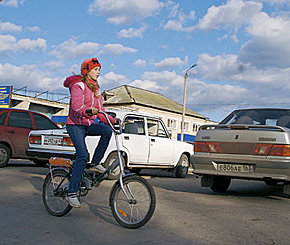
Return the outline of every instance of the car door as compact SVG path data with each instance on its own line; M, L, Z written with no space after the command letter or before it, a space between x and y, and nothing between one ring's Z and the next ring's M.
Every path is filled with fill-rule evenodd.
M174 143L169 137L166 130L164 124L160 121L162 120L148 118L147 121L148 132L150 143L150 147L148 163L151 164L158 165L156 164L167 165L172 165L174 150Z
M26 153L25 152L28 147L28 135L29 133L33 128L32 120L30 114L27 112L13 111L12 110L8 116L7 124L5 126L5 132L7 136L10 140L12 144L14 150L12 153L14 158L15 157L26 157Z
M145 133L145 122L144 117L134 116L127 116L123 121L123 125L122 142L123 146L128 149L130 156L130 162L136 164L146 164L148 159L149 153L149 140Z

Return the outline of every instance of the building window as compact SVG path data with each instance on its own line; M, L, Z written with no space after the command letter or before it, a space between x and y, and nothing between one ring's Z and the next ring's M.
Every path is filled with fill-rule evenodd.
M194 122L192 129L193 132L197 132L199 129L200 125L199 124L195 124Z
M177 127L177 120L173 119L167 119L167 127L170 129L176 129Z
M184 131L189 131L189 122L186 122L185 120L184 125ZM182 123L181 121L180 128L181 130L182 128Z

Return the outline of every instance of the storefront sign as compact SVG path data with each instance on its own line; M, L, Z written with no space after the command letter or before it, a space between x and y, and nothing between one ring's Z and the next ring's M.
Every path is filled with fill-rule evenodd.
M12 90L12 86L0 86L0 108L9 108L11 106Z

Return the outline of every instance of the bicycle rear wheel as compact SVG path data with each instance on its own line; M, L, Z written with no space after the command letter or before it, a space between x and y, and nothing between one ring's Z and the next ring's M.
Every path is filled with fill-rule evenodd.
M45 207L50 214L54 216L59 216L57 217L63 216L69 212L72 208L69 204L65 199L69 184L69 175L67 175L67 171L63 169L57 169L50 172L48 173L44 181L42 195L43 202ZM61 182L62 182L61 187L57 188Z
M113 215L117 222L121 225L127 228L134 229L138 228L146 224L151 218L154 212L156 204L156 200L155 193L151 185L143 178L139 176L134 175L123 178L123 182L125 190L129 198L129 201L124 194L121 187L119 182L116 182L112 188L110 196L110 204Z

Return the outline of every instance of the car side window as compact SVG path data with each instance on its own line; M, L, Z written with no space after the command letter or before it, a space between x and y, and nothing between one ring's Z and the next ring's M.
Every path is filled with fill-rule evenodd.
M33 114L33 116L35 120L36 126L38 130L47 129L57 129L57 126L54 124L49 120L43 116L37 114Z
M166 133L166 131L160 121L151 119L149 119L147 120L148 130L148 134L151 136L164 137L168 137Z
M9 116L7 125L9 126L22 128L33 129L32 122L29 113L24 112L20 112L12 111L11 112Z
M145 135L144 118L131 116L127 116L123 122L123 132L126 133L132 134Z
M0 115L0 125L4 125L6 117L8 113L7 111L3 113Z

